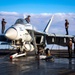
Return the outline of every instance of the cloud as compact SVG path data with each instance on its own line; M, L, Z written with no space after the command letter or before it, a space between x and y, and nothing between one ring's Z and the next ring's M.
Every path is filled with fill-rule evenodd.
M54 16L51 26L49 30L49 33L62 34L66 34L65 29L65 24L64 26L65 22L65 19L68 19L69 23L69 31L70 35L74 35L75 33L75 13L53 13L55 14L49 13L44 13L40 14L36 14L32 15L31 19L31 23L35 26L40 30L43 31L41 30L45 30L44 29L47 24L49 20L52 16L53 14Z
M41 14L27 13L22 14L15 12L7 12L1 11L0 14L0 22L2 18L5 18L6 22L7 20L6 29L15 23L15 21L19 18L24 18L23 14L24 16L25 14L25 18L27 15L31 15L31 22L30 22L34 27L35 25L35 28L41 31L43 31L49 20L52 16L53 14L54 16L51 26L49 30L49 33L61 34L65 34L65 29L64 22L65 24L65 19L68 19L69 23L69 32L72 36L73 35L75 34L75 13L39 13Z
M19 15L19 13L15 12L6 12L2 11L1 10L0 15Z

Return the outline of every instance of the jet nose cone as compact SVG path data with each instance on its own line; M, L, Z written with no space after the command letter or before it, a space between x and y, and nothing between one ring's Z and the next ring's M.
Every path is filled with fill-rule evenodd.
M17 31L13 28L8 29L5 33L5 35L8 39L15 40L17 36Z

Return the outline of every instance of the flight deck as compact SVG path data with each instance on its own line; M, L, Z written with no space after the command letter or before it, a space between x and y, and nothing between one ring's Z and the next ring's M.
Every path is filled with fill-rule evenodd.
M58 58L54 57L54 61L48 61L36 59L36 56L32 56L32 55L24 57L16 58L12 60L9 59L9 55L4 55L2 56L1 54L0 59L0 75L75 75L75 58L70 58L72 59L68 58Z

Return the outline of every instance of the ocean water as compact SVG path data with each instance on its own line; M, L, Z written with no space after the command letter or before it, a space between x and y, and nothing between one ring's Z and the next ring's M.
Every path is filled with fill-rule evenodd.
M52 50L53 49L57 49L55 50L62 49L68 49L66 45L66 47L53 44L49 44L51 45L46 45L46 48L48 48ZM13 49L15 47L12 47L12 46L8 44L3 44L5 45L1 44L3 42L0 42L0 49ZM72 49L74 49L74 45L73 43Z
M13 49L13 47L7 44L1 44L1 43L5 43L4 42L0 42L0 48L1 49Z

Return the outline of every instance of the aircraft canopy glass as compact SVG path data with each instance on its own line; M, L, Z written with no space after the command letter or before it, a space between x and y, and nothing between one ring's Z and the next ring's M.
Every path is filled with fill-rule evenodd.
M16 24L25 24L23 25L27 24L26 20L24 19L17 19L15 23Z

